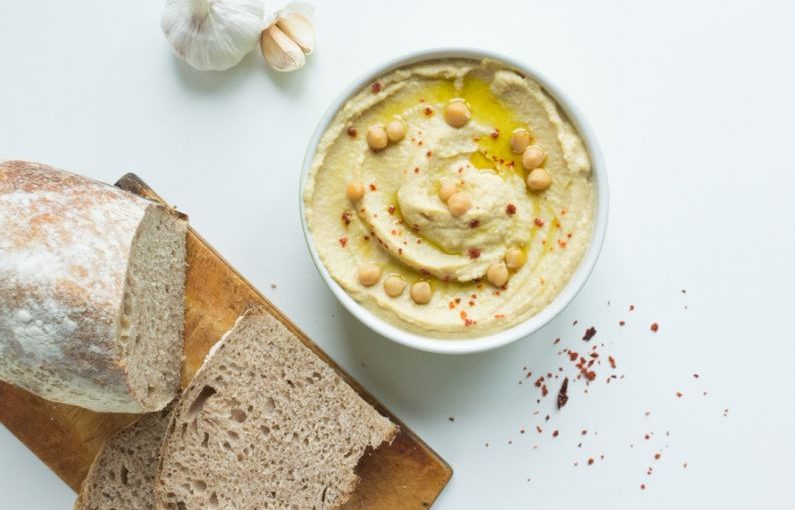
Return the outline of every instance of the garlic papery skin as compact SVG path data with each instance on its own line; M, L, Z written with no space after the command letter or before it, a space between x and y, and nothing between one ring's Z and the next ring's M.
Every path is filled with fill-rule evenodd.
M256 45L260 37L264 12L263 0L167 0L161 18L162 31L177 55L195 68L201 70L226 70L238 64Z
M305 62L305 55L301 47L281 30L276 23L263 30L261 38L261 50L265 59L272 68L278 71L287 72L295 70L304 66Z
M305 55L310 55L314 49L315 43L315 33L312 25L307 18L300 14L296 13L286 13L276 21L276 26L285 34L299 46Z

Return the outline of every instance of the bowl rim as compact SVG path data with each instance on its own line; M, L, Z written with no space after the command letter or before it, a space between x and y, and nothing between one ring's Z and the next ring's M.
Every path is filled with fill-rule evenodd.
M582 289L595 267L606 235L609 203L607 175L601 151L594 134L578 109L559 87L530 65L488 50L450 47L415 51L390 59L356 78L338 94L320 118L307 146L302 165L299 186L299 207L304 238L315 266L334 295L351 314L373 331L397 343L423 351L448 354L459 354L480 352L497 348L529 336L545 326L564 310ZM477 337L448 339L432 337L405 330L386 321L355 300L333 279L320 258L308 227L305 208L304 193L314 156L321 137L336 114L352 96L377 78L395 69L425 61L458 58L479 60L490 59L506 64L533 79L552 97L577 130L583 140L590 157L596 192L596 209L589 247L571 278L552 301L537 314L511 327Z

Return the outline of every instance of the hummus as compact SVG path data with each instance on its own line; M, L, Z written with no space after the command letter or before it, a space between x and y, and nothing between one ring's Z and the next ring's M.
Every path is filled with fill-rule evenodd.
M595 208L595 193L588 154L580 137L550 96L537 83L499 62L458 59L422 62L390 72L350 98L330 122L317 147L304 192L306 220L320 258L332 277L356 300L391 323L408 330L440 338L474 337L501 330L526 320L546 307L570 280L589 244ZM534 146L543 149L543 167L552 183L544 191L529 190L521 155L511 151L512 132L526 129ZM405 137L377 151L369 146L366 134L371 126L386 125L397 119L405 125ZM519 268L512 264L507 282L498 287L487 274L492 266L503 264L509 251L523 261ZM454 213L440 189L444 182L467 195L468 209ZM447 104L463 100L472 116L457 128L445 118ZM419 281L429 282L432 293L429 301L420 305L409 290ZM351 198L345 188L352 182L363 184L364 193ZM406 282L406 291L395 290L392 276ZM374 268L380 272L369 269L367 286L359 276L361 267Z

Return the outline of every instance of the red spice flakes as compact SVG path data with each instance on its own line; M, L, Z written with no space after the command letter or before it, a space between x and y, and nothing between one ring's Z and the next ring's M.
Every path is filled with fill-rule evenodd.
M495 314L494 317L495 319L500 320L506 317L505 316L504 314Z
M535 386L540 388L544 381L544 377L542 376L536 380L534 384Z
M432 151L430 150L429 149L426 153L426 155L428 158L432 157Z
M371 91L374 93L379 93L382 89L382 85L378 82L374 82L371 86Z
M553 341L553 345L557 345L560 341L560 338L556 338L554 342Z
M470 259L476 259L480 256L481 252L480 248L475 247L471 247L473 248L469 248L468 253Z
M429 106L426 106L424 109L424 114L427 116L429 116L433 115L433 108Z
M677 391L676 394L677 398L681 398L683 396L682 392Z
M651 436L650 437L650 433L649 435L648 433L644 435L644 439L647 440L649 440Z
M540 426L536 426L536 429L538 433L542 433L543 431L541 427Z
M568 401L568 396L567 392L568 388L568 377L565 377L562 383L558 393L557 400L557 404L558 410L565 406Z
M342 213L341 217L341 221L347 226L351 223L351 220L352 216L350 211L346 210Z
M420 172L420 168L419 167L415 167L414 169L414 173L417 174Z
M567 242L561 239L558 239L557 242L560 248L566 248L567 244Z
M595 327L592 326L587 329L582 339L585 341L590 341L595 335L597 331L596 331Z
M547 396L548 392L547 386L546 385L542 385L541 389L543 398L544 397Z
M659 453L655 453L654 458L655 460L659 460L661 457L661 453L657 452Z
M377 190L377 186L373 183L370 183L369 185L369 189L372 191L376 191Z
M554 430L552 434L552 437L558 437L559 433L559 431L558 430Z
M612 369L614 369L616 368L616 364L615 360L613 356L608 356L608 360L610 365Z
M655 322L651 324L650 329L651 331L656 333L659 329L659 324Z
M587 434L587 430L585 429L584 428L581 432L581 435L585 435Z
M525 429L520 429L520 434L525 434Z
M626 322L622 320L620 321L619 322L619 326L623 327L624 325L625 327Z
M641 490L645 490L646 489L646 485L645 484L641 484L640 487Z
M450 301L448 304L449 309L453 310L456 306L455 302L454 301Z
M588 458L587 463L589 466L593 464L594 463L594 459L592 458Z
M582 373L588 380L589 381L593 381L596 377L596 373L593 371L588 371L584 369L583 369Z
M697 373L694 373L693 376L693 377L697 379L701 376Z
M497 139L498 138L500 133L498 128L496 128L490 133L490 137L493 139Z
M343 249L344 248L345 248L348 242L348 238L346 237L341 237L340 239L339 237L339 242Z
M460 317L464 322L465 327L469 327L477 323L477 321L468 318L467 312L462 310L460 313Z
M545 224L543 219L539 217L536 217L534 220L534 224L539 228L543 227L544 225Z
M577 352L573 351L569 351L568 354L571 361L575 361L578 359L579 355Z
M506 213L510 216L515 214L517 209L516 210L516 206L512 203L508 203L506 206Z
M480 226L480 220L476 219L474 219L470 221L469 226L471 228L476 228Z
M358 132L356 128L352 126L351 126L347 128L346 132L349 137L354 138L356 137Z
M631 304L629 307L629 311L634 311L635 307L635 306Z
M394 205L389 205L387 209L388 213L391 215L393 215L394 214L396 209Z

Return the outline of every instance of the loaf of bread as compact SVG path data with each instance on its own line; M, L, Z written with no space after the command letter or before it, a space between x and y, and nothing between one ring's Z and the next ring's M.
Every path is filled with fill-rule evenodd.
M0 379L50 400L83 407L100 412L146 412L160 410L172 400L179 386L183 344L186 217L170 209L111 186L39 164L15 161L0 164Z
M95 459L82 485L80 494L74 506L74 510L154 510L154 483L161 445L169 422L170 406L159 412L143 415L139 420L118 433L105 443Z
M384 442L391 442L398 429L367 403L329 366L320 359L281 323L268 314L250 313L240 318L235 326L216 346L176 405L164 441L155 488L156 508L180 510L219 509L334 509L345 503L359 482L354 470L367 447L376 448Z

